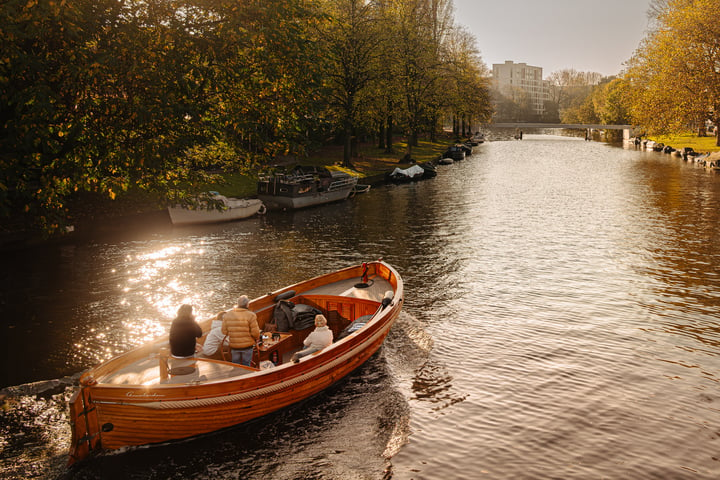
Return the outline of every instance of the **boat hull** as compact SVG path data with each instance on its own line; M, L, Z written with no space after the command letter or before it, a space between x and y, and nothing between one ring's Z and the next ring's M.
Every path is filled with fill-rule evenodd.
M83 375L80 388L72 397L70 407L73 439L70 454L70 464L99 451L182 439L222 429L260 417L314 395L341 379L361 365L380 348L402 307L403 299L403 282L392 267L382 262L372 262L368 264L369 281L391 286L392 298L384 308L376 293L352 287L354 298L322 290L329 286L340 290L360 278L365 279L361 266L352 267L290 286L254 300L249 307L256 312L261 323L271 315L275 297L290 290L295 291L294 300L314 305L325 313L330 323L339 319L352 320L367 315L373 316L361 329L297 363L288 363L266 370L261 370L210 360L217 367L242 369L241 374L225 379L169 384L150 382L146 385L112 383L113 376L120 367L156 355L157 348L168 341L163 338L102 364Z
M299 209L329 203L345 200L353 190L354 184L349 187L329 192L315 192L308 194L296 196L271 195L258 193L258 198L266 205L268 209Z
M248 218L261 212L264 208L263 202L259 199L249 199L240 201L234 201L232 206L220 210L199 208L195 209L190 209L182 207L168 207L168 211L173 225L180 226L187 225L217 223L233 221Z

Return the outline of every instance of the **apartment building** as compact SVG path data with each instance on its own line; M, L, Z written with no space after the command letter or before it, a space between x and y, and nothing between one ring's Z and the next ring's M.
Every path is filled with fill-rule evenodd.
M524 63L516 63L506 60L504 64L493 64L492 70L493 81L497 90L514 101L519 102L522 96L526 96L530 107L535 115L542 116L545 112L545 102L550 99L548 82L543 80L541 67L530 66Z

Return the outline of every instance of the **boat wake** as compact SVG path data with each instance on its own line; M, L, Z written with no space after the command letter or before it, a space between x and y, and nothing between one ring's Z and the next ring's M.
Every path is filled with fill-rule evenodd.
M5 479L48 478L56 478L66 470L67 452L71 436L69 423L67 417L67 404L80 374L76 376L38 382L5 388L0 391L0 402L2 402L2 414L0 418L0 476Z

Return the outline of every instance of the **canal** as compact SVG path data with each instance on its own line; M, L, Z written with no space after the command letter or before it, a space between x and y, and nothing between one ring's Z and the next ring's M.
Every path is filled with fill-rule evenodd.
M0 471L4 478L38 478L467 479L613 478L634 479L713 479L720 474L720 175L661 153L635 151L575 138L525 134L523 141L493 141L476 148L473 157L439 169L437 178L414 184L380 186L342 203L221 225L132 232L87 243L4 253L0 295L4 363L0 387L7 387L0 424ZM248 424L189 441L124 451L91 460L68 472L64 467L70 436L65 405L78 372L166 331L179 304L192 303L203 319L233 304L241 293L254 297L314 275L381 257L396 268L405 279L405 308L379 353L351 376L311 399Z

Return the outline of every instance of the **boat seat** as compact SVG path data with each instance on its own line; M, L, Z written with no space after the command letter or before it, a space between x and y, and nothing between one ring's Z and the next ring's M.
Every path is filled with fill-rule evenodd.
M168 348L161 348L158 356L160 371L160 375L161 381L167 381L168 377L172 377L179 376L196 374L199 372L197 366L197 358L193 357L175 357L168 354Z
M197 370L197 359L194 357L175 357L171 355L168 358L168 374L171 376L176 376L194 374Z
M180 367L170 368L167 373L171 376L188 375L193 373L197 370L195 366L184 366Z

